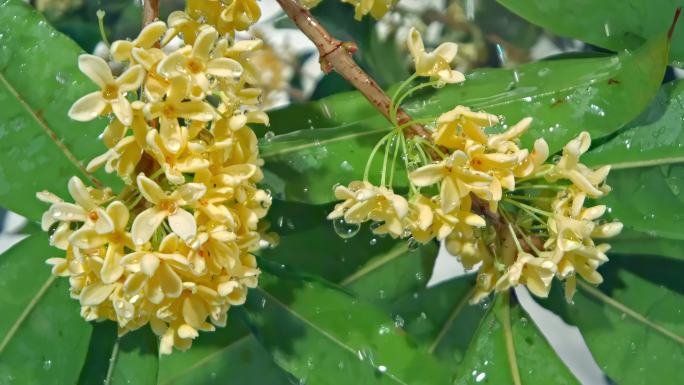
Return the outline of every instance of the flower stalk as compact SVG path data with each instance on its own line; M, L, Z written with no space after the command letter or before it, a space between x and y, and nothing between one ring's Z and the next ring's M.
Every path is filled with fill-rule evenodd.
M328 73L334 70L349 82L366 97L369 102L391 122L395 122L392 114L393 106L392 100L382 89L375 80L359 67L352 56L358 50L355 44L340 41L331 35L307 9L294 0L277 0L281 7L288 16L298 27L316 46L319 52L321 67L324 72ZM419 136L425 138L430 138L430 132L421 125L416 123L408 126L406 130L406 137ZM412 121L411 117L401 108L397 108L396 117L396 122L400 125L406 124Z

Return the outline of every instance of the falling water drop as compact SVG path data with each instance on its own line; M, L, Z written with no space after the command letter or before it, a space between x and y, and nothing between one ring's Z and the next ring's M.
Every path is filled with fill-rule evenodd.
M357 235L360 230L360 224L351 223L347 223L342 217L333 221L333 225L334 229L338 236L344 239L349 239Z

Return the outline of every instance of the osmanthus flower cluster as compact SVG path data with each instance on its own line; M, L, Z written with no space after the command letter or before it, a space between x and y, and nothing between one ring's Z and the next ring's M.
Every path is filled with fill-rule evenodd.
M108 150L87 165L89 173L103 166L108 173L116 173L126 185L116 196L109 188L100 189L86 186L77 176L69 180L68 189L73 202L64 201L49 192L38 193L39 199L51 204L41 220L43 229L52 233L51 244L65 252L64 258L49 259L55 275L69 278L71 296L80 301L82 316L87 320L112 320L118 323L120 335L149 324L161 338L160 352L170 354L173 348L187 349L200 331L211 331L226 324L228 308L245 303L248 288L256 287L260 271L251 252L259 247L262 237L258 230L259 219L264 217L271 203L270 195L255 185L263 178L256 137L249 125L253 123L268 124L268 116L259 109L260 89L251 86L255 71L248 58L262 46L259 40L234 40L234 31L245 29L259 18L260 12L254 0L237 0L230 2L189 0L187 12L173 12L168 22L158 21L148 24L134 40L114 42L111 46L112 59L127 64L127 69L116 78L102 58L84 54L79 58L78 67L100 88L75 102L68 115L81 122L107 115L111 119L101 137ZM175 39L181 44L168 44Z
M396 4L398 0L340 0L344 3L350 4L354 7L356 20L360 20L365 16L369 14L377 20L381 18ZM312 8L318 5L323 0L300 0L301 4L308 8Z
M399 124L379 141L369 160L364 180L335 188L336 197L342 200L329 215L329 219L355 224L371 221L375 234L387 234L394 238L410 238L417 242L443 241L449 254L459 257L466 269L478 269L476 287L471 302L477 303L494 291L503 291L522 283L536 296L547 297L554 277L565 282L567 300L572 300L578 275L591 284L599 284L603 279L596 269L607 260L608 243L596 244L595 240L615 236L622 230L620 222L605 223L600 220L607 208L602 205L591 206L592 200L600 198L611 190L605 183L610 167L592 169L580 163L580 156L589 149L591 141L588 133L583 132L565 146L558 160L549 162L549 148L544 139L537 139L530 150L521 146L521 138L529 129L533 119L526 118L508 128L502 124L498 116L457 106L438 117L420 120L431 133L431 138L406 135L405 128L416 122ZM417 76L430 77L431 81L416 86L393 98L397 106L408 94L421 87L465 81L463 75L451 69L450 64L456 53L456 45L447 43L430 52L426 52L418 33L414 29L409 33L408 44L416 65L416 74L398 89L400 94ZM403 160L403 168L408 172L409 188L407 195L394 193L393 182L397 159ZM385 151L380 185L369 182L369 166L382 147Z

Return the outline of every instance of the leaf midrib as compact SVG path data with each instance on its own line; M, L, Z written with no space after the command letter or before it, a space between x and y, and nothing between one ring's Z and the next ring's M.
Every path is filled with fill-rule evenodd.
M22 324L30 314L40 300L56 280L58 276L50 275L43 285L40 288L26 306L15 322L12 324L5 337L0 344L0 355L11 341L14 336L18 331Z
M65 144L57 139L58 137L57 133L49 127L45 121L40 117L37 114L17 90L9 81L5 76L4 73L0 71L0 82L5 86L8 91L29 114L38 125L43 132L73 165L96 186L102 186L101 182L95 178L92 174L88 172L78 159Z
M650 328L664 336L681 345L684 346L684 336L681 336L661 325L651 320L646 316L610 297L601 291L578 279L577 286L600 301L622 312L638 322Z
M351 274L351 275L339 282L341 286L349 285L366 275L378 269L402 255L409 250L407 243L405 246L401 246L391 250L376 260L376 263L370 263L364 266L356 272ZM196 363L186 369L160 385L165 385L182 376L209 363L211 359L217 356L245 340L252 335L248 333L224 346L219 350L211 353L197 361Z
M263 295L267 297L272 301L280 306L292 315L322 335L348 352L357 359L357 351L335 337L324 329L319 327L300 314L290 307L286 305L268 292L261 288L257 288L256 290L260 291ZM393 374L388 372L383 373L389 378L402 385L410 385ZM372 363L370 364L375 368L378 368Z

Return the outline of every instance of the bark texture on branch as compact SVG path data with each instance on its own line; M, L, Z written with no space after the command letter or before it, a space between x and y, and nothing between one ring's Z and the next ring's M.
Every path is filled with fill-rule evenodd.
M391 99L382 89L354 60L352 56L357 47L352 43L345 43L331 36L328 32L305 7L301 6L296 0L277 0L281 7L289 17L298 27L316 46L319 52L322 69L327 73L333 70L342 76L366 97L372 105L386 117L391 123ZM417 135L426 138L430 138L430 132L420 125L416 124L410 126L405 130L408 137ZM397 124L402 125L412 121L411 117L400 107L397 114Z
M159 18L159 4L160 0L143 0L143 27L153 22Z

